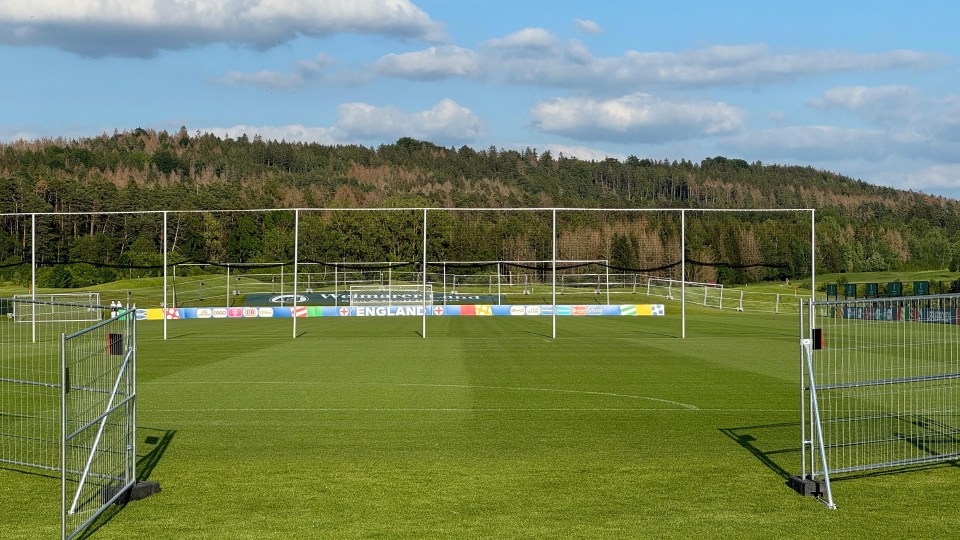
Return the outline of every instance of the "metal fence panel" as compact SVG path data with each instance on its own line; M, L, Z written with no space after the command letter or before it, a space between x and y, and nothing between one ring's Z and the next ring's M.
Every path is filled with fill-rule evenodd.
M62 514L64 538L73 538L136 483L135 460L136 340L134 312L125 315L122 310L117 316L91 327L63 337L62 357L64 383L62 387Z
M810 341L805 362L810 374L803 377L804 409L809 425L804 422L804 467L809 467L813 478L848 474L884 468L910 466L960 459L960 295L811 302L806 324L801 315L801 334ZM814 457L821 453L825 456L826 466Z

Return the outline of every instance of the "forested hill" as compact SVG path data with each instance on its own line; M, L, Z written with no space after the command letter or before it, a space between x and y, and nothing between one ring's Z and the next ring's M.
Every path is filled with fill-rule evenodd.
M141 129L79 140L45 140L0 144L0 212L94 211L314 207L434 206L441 207L549 207L818 208L818 252L822 271L863 271L916 268L943 268L960 264L960 204L955 200L875 186L811 167L768 165L721 157L707 158L699 163L630 157L625 160L585 161L533 150L447 148L408 138L375 148L279 142L243 136L235 139L190 132L184 127L177 133Z

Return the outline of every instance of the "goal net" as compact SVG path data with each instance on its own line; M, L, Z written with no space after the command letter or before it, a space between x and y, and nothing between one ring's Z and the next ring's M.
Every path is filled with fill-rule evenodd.
M420 284L416 285L351 285L349 296L351 306L417 306L424 305L429 306L433 305L433 289L431 284L425 285Z
M79 293L59 293L28 295L16 295L12 304L12 317L15 322L80 322L97 321L101 319L103 307L100 300L100 292L81 292Z
M646 292L648 296L658 296L673 300L679 300L682 292L687 303L701 305L706 307L723 308L723 284L706 283L691 281L684 282L677 280L652 277L647 277Z

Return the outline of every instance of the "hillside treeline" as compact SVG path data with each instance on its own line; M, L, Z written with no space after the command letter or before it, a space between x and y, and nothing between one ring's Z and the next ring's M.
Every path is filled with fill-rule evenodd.
M178 133L140 129L76 140L37 140L0 145L0 213L73 212L79 215L39 217L37 260L49 285L86 285L122 276L156 274L162 247L161 222L156 215L109 215L102 212L142 210L212 210L266 208L445 207L729 208L817 208L817 271L836 272L953 268L960 266L960 205L953 200L876 186L810 167L767 165L716 156L697 163L630 157L624 160L585 161L533 150L448 148L409 138L377 147L296 143L188 132L184 127ZM695 279L733 284L764 279L805 278L809 268L809 215L797 213L690 213L686 223L688 271ZM676 213L584 213L563 213L559 219L558 257L571 260L602 260L616 270L679 274L679 223ZM208 212L171 216L168 244L175 262L287 262L292 260L293 224L292 212L230 213ZM393 213L319 212L302 217L300 258L316 263L419 260L420 218ZM549 216L536 212L478 215L438 212L430 216L430 261L541 260L551 257ZM29 262L32 230L28 218L3 218L0 255L7 280L23 281L23 262Z

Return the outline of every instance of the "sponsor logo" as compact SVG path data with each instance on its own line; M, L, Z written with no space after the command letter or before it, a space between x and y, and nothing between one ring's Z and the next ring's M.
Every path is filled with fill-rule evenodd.
M239 318L243 316L243 309L238 307L228 308L227 316L230 318Z
M258 316L260 317L271 318L273 317L273 308L267 307L260 307L262 308L258 308Z
M258 312L257 308L253 307L247 307L243 308L243 317L256 317L258 316Z
M571 306L556 306L556 311L557 315L562 316L567 316L571 315L572 311L572 310Z
M348 316L350 312L349 308L345 307L341 307L339 310L339 315L342 316Z
M602 315L603 313L603 308L600 306L588 306L587 310L587 314L590 315Z
M444 310L443 306L435 306L433 309L434 315L443 315L444 311Z
M284 294L274 296L269 299L269 302L284 305L291 305L295 303L304 303L309 301L308 297L304 295Z
M526 315L536 316L541 315L541 308L540 306L532 305L528 305L530 306L526 306L525 311L526 311Z
M587 315L588 310L586 306L572 306L572 315L576 316L580 316Z
M213 318L226 318L228 315L228 310L225 308L221 308L217 307L219 308L213 308L212 312L213 316Z
M144 309L137 309L136 312L136 320L143 320L147 319L147 311Z
M209 308L198 308L196 312L198 318L211 318L212 316L212 310Z
M515 306L511 306L509 312L511 316L526 315L526 307L517 305Z

